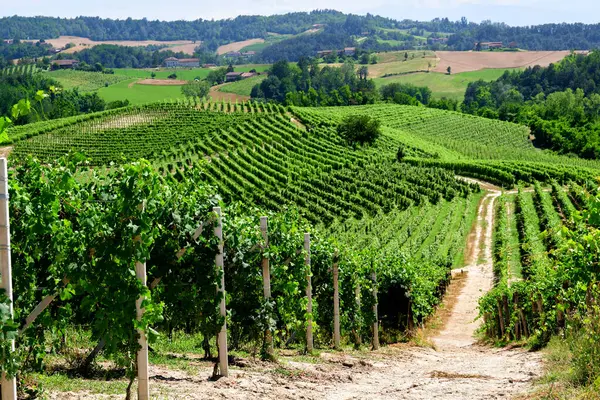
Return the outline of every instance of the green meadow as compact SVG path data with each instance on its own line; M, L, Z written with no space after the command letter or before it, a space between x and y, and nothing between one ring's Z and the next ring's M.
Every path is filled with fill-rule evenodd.
M239 81L224 85L219 88L219 92L232 93L245 96L250 96L253 87L257 84L261 83L265 78L266 80L266 75L262 75Z
M210 68L170 68L146 69L122 68L124 69L114 69L116 75L129 76L127 77L144 79L145 78L151 78L152 73L156 74L156 79L167 79L169 75L174 73L177 75L177 79L184 80L205 79L211 70ZM233 66L236 72L247 72L254 69L260 72L266 71L271 65L257 64L248 64L246 65Z
M108 87L99 88L98 93L104 100L108 102L127 99L132 104L140 104L152 102L156 102L184 97L181 93L181 86L163 86L143 85L135 84L137 79L130 79Z
M491 81L499 78L507 69L485 69L485 70L466 72L448 75L448 74L434 72L426 73L418 73L374 79L377 87L392 83L399 83L412 84L416 86L427 86L432 90L434 97L438 98L445 97L457 100L462 101L466 89L469 83L479 80Z

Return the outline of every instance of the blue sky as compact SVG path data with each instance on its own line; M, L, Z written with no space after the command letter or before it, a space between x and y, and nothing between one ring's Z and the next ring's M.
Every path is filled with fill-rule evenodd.
M184 19L190 20L199 18L216 19L232 17L242 14L260 14L265 15L327 8L359 14L371 13L398 19L408 18L412 19L427 20L437 17L448 17L454 20L464 16L473 21L478 21L489 19L514 25L526 25L547 22L578 22L595 23L600 22L600 2L596 0L407 0L230 0L223 1L203 0L12 0L0 0L0 15L14 15L33 16L38 15L72 17L81 15L117 18L142 18L167 20Z

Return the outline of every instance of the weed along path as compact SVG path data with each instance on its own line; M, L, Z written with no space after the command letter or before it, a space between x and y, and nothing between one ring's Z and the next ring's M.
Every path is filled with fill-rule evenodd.
M150 365L151 399L265 399L272 400L295 399L360 400L366 399L457 400L509 399L529 391L535 379L542 374L541 355L521 349L495 348L478 343L474 335L478 326L478 299L493 285L492 248L494 205L501 192L494 187L484 186L486 193L479 205L477 220L469 239L467 267L455 272L455 276L436 318L442 321L441 330L429 334L433 327L425 329L424 342L431 341L431 347L421 347L405 344L386 346L375 352L324 352L314 357L306 357L294 352L279 354L279 365L251 360L235 360L231 363L230 376L214 382L208 380L213 368L212 363L182 354L173 355L172 365ZM78 392L52 394L53 399L102 399L123 397ZM186 361L186 369L174 368L179 359Z

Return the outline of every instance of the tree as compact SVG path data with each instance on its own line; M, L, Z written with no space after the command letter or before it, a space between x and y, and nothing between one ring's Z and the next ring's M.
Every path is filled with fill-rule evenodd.
M358 71L359 79L364 80L366 80L368 77L368 67L364 66L361 66Z
M374 143L377 138L381 135L381 125L380 121L367 115L349 115L343 119L343 121L338 125L337 130L338 134L341 136L351 144L360 144L362 145Z
M360 64L365 65L365 64L369 64L370 60L369 54L366 52L362 54L360 58Z
M408 52L405 52L404 59L404 61L407 61L409 57Z
M154 72L151 73L151 78L154 79L155 79L156 75L156 73Z
M234 68L232 64L230 63L227 68L226 71L226 73L234 72Z
M193 81L186 84L181 87L181 91L183 95L189 98L199 98L201 99L206 97L209 93L210 89L210 85L205 81Z
M169 75L168 78L169 79L177 79L177 74L175 73L173 73Z
M448 65L447 70L448 75L451 75L452 71L452 69L450 65L449 67Z

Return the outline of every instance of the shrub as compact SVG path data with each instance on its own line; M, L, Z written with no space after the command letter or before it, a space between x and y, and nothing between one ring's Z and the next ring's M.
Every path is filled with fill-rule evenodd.
M381 135L381 125L380 121L369 116L365 115L350 115L343 120L337 128L338 133L351 144L372 144Z

